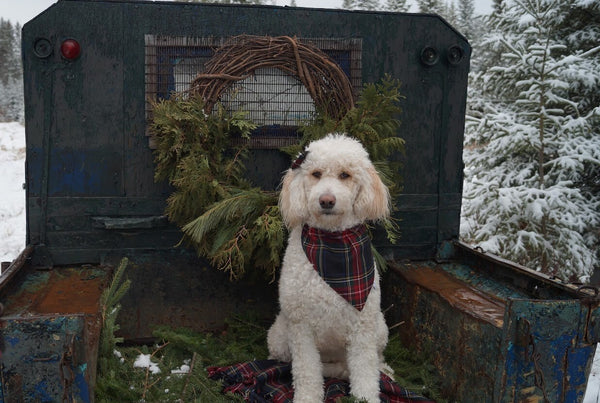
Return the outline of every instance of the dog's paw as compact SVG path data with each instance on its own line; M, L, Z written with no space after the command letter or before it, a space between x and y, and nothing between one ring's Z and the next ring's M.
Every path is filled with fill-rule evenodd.
M371 397L360 396L352 394L352 396L356 398L358 402L364 403L362 402L371 403L380 403L381 401L380 397L379 396L379 392L375 395L371 395Z
M318 403L323 402L324 398L324 393L315 393L315 391L306 392L300 391L295 391L293 401L295 403Z
M365 401L371 403L380 403L379 390L379 382L370 382L365 379L360 380L351 383L351 395L355 397L361 401Z
M386 363L382 363L380 369L381 372L393 379L394 377L394 370Z

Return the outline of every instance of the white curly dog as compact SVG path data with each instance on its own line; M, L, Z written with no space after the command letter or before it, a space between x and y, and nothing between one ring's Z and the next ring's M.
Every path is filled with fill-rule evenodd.
M391 371L384 362L382 352L388 341L388 329L381 311L379 277L370 249L370 241L363 223L387 217L390 211L390 199L388 189L382 182L362 145L356 140L341 134L331 134L322 139L311 143L283 177L280 204L283 219L290 231L287 249L284 256L279 285L280 312L268 333L269 358L285 361L291 361L295 403L316 403L324 400L323 376L341 377L349 380L352 395L370 402L379 402L379 370Z

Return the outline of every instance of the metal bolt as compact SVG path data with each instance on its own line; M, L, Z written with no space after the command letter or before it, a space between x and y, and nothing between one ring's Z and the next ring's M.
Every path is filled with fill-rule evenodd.
M454 45L455 46L451 46L448 50L447 56L448 60L451 65L455 65L459 64L462 60L464 56L463 50L458 46Z
M427 46L421 51L421 62L427 66L431 66L435 65L438 61L439 57L438 52L435 48Z
M45 58L49 57L52 53L53 49L52 45L49 40L44 38L39 38L34 44L34 48L33 50L35 55L39 58Z

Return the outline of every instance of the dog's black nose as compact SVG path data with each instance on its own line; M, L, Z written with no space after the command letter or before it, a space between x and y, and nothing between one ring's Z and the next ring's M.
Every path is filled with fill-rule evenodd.
M327 193L322 195L319 198L319 202L322 209L331 209L335 206L336 200L335 196L333 194Z

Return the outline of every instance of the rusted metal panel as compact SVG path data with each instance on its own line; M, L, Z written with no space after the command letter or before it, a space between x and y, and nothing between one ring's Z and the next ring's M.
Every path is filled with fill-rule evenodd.
M93 401L93 391L96 369L98 343L100 332L100 313L99 298L111 272L110 268L90 266L78 267L68 267L52 270L35 270L23 260L19 265L13 265L10 279L6 273L0 279L0 300L4 307L0 322L0 331L6 348L1 359L3 364L0 379L2 398L4 402L23 401L75 401L86 402Z
M3 355L1 386L2 401L7 402L36 401L45 402L68 401L88 402L93 401L90 379L90 372L95 371L96 359L85 355L83 348L88 342L85 335L85 318L81 315L59 316L50 315L25 318L2 318L1 323L6 349Z
M384 282L385 299L384 304L394 304L387 314L389 323L401 323L396 329L406 345L421 351L431 358L438 372L442 393L452 401L480 403L493 401L494 384L497 368L497 360L488 358L496 356L501 344L501 333L504 311L495 301L462 282L455 280L432 262L393 264ZM470 309L471 302L478 304L476 308Z
M436 261L393 263L385 283L387 303L395 305L388 314L394 322L403 323L397 328L405 343L430 354L439 373L444 394L450 399L462 402L577 402L583 399L598 336L599 302L597 290L582 290L570 285L560 283L540 274L498 258L485 255L456 242L442 245Z
M500 349L495 401L502 402L536 402L580 402L584 395L590 366L595 346L584 342L582 328L587 312L578 299L557 301L535 300L507 300L507 323L503 330L503 341Z
M585 337L585 341L589 343L596 343L600 342L600 308L596 300L588 306L588 312L589 318L587 321L587 327Z

